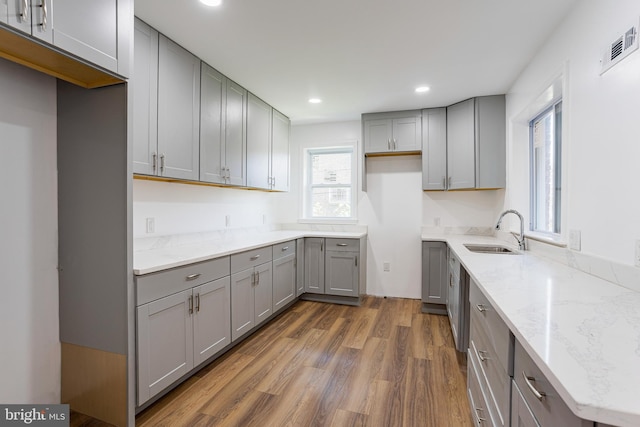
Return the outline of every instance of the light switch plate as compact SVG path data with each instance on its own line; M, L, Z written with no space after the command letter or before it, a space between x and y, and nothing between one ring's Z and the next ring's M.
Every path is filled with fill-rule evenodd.
M580 251L581 249L581 231L579 230L570 230L569 233L569 247L571 250Z
M383 271L388 272L390 272L390 262L384 262L383 265Z
M146 218L146 233L150 234L155 232L155 219L152 217L148 218Z

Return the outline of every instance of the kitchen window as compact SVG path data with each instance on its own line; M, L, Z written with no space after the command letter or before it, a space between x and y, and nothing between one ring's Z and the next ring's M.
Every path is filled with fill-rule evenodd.
M562 102L560 101L545 110L530 122L530 168L531 198L530 227L531 231L559 235L561 231L561 168Z
M353 147L317 148L306 149L305 164L304 219L309 220L355 220L356 200L355 179L355 159Z

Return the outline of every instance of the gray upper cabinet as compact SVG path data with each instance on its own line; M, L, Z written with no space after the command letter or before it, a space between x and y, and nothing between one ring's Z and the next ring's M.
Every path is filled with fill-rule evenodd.
M241 186L246 185L246 113L247 91L224 76L206 64L202 62L200 109L200 181Z
M445 190L447 186L447 120L446 108L436 108L422 110L422 168L423 190Z
M103 68L126 77L129 73L128 51L125 47L129 42L128 27L126 23L127 13L132 13L133 0L99 0L89 1L67 0L8 0L7 23L11 26Z
M0 0L0 23L5 23L5 25L8 21L8 0Z
M155 175L158 167L157 160L157 102L158 62L158 32L140 20L135 19L134 30L134 53L135 57L133 74L130 81L132 89L133 99L133 173Z
M362 118L364 145L364 154L386 154L419 153L421 150L421 144L422 124L421 113L418 109L414 111L404 111L385 113L379 113L363 114Z
M503 188L506 184L506 170L505 101L503 95L473 98L447 107L447 188L451 190L460 189L488 189Z
M289 166L289 144L290 122L289 118L274 109L272 113L272 133L271 156L271 189L279 191L288 191L290 183Z
M191 180L199 180L199 133L200 81L200 60L178 45L161 34L159 40L158 101L158 144L159 176Z
M443 242L422 242L422 294L423 312L427 312L437 314L447 314L446 307L448 287L447 283L447 245Z
M270 164L271 142L272 118L272 107L257 97L250 93L248 98L247 117L247 186L255 188L270 189Z

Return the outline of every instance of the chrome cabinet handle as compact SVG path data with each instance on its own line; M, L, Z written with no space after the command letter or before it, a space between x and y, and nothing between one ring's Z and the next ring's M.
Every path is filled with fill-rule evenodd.
M485 361L489 360L489 357L483 356L489 353L486 351L481 350L477 350L477 354L481 362L485 362Z
M324 243L322 240L321 245L320 251L322 252L323 250L323 243Z
M153 172L155 172L157 168L157 154L158 153L154 152L152 154L152 168Z
M23 0L22 5L22 10L20 16L22 17L22 21L26 23L29 19L29 0Z
M165 164L165 155L163 152L160 156L160 172L162 173L164 172Z
M275 176L273 177L272 178L272 186L275 187L276 183L275 185L276 180Z
M393 149L394 151L397 150L397 141L394 137L393 142Z
M355 256L355 265L357 268L358 264L358 256Z
M196 312L199 312L200 310L200 294L196 294Z
M41 6L43 10L43 16L41 25L44 31L47 27L47 21L48 13L46 5L46 1L48 0L42 0L42 4Z
M522 375L526 384L529 389L539 401L541 401L546 397L546 393L544 392L538 391L531 382L532 381L536 382L535 381L535 377L529 376L528 377L524 371L523 370Z
M258 270L257 275L257 283L255 284L259 285L260 281L260 273Z
M452 181L451 177L448 177L448 187L451 187L451 179Z
M336 246L343 247L345 247L349 245L345 243L344 243L337 243Z
M260 256L260 254L258 254L256 255L251 257L250 260L253 261L257 260Z
M189 296L189 313L190 315L193 314L193 295Z
M287 246L285 247L284 247L281 249L283 252L289 249L289 247Z
M186 275L186 280L189 281L194 280L201 276L201 274L199 273L194 273L196 274L191 274L187 276Z
M482 304L477 304L476 307L478 310L479 311L482 313L486 312L487 310L486 306Z

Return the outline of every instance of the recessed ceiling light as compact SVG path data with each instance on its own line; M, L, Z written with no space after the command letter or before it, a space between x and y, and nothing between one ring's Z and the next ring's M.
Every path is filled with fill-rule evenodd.
M322 100L318 98L311 98L307 101L310 103L314 104L318 104L322 102Z
M200 2L208 6L219 6L222 4L222 0L200 0Z
M415 90L416 93L424 93L429 91L431 89L427 86L419 86L421 87L417 87Z

